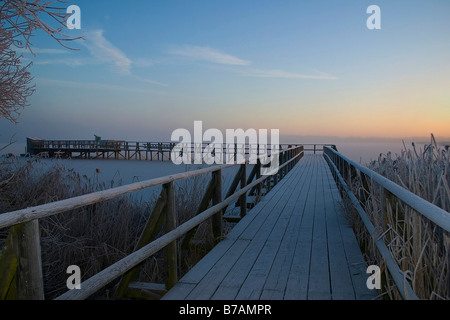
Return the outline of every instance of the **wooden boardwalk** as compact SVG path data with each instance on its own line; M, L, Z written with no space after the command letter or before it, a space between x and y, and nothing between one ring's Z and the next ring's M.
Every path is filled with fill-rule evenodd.
M274 300L293 299L373 299L377 293L366 288L367 277L366 266L352 230L345 219L339 193L330 171L322 155L310 155L306 154L281 182L236 225L229 234L180 280L162 299L180 299L211 299L243 300L252 299Z

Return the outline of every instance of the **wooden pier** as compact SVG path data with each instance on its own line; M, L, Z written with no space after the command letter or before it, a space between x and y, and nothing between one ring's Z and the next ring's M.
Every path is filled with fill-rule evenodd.
M103 140L99 139L93 140L47 140L27 138L27 155L45 157L75 158L86 159L144 160L148 160L171 161L171 151L176 143L152 142L133 142L122 140Z
M6 299L44 299L44 290L40 246L39 219L91 205L141 190L159 186L161 192L133 252L82 282L79 289L66 291L55 299L86 299L107 285L116 281L114 297L177 300L206 299L231 300L262 299L266 300L317 299L324 300L375 299L380 292L367 287L367 265L346 215L350 207L357 214L368 237L367 242L377 250L383 272L403 299L418 299L406 269L393 256L389 243L382 237L387 231L374 227L363 206L365 200L380 198L380 217L388 212L387 200L397 208L399 202L442 232L442 248L450 237L450 216L448 212L406 190L378 174L350 160L332 148L321 145L297 145L270 155L279 157L279 167L269 175L261 174L260 169L264 166L260 159L248 175L246 171L248 163L235 163L211 166L201 169L134 183L17 211L0 214L0 228L11 228L0 259L0 294ZM187 221L177 225L175 182L204 175L211 176L196 214ZM179 279L179 253L183 243L190 245L189 236L205 221L210 222L213 237L219 243L190 270ZM135 282L143 262L164 249L165 265L165 283ZM234 166L239 166L229 190L223 190L223 171ZM238 222L227 235L223 236L222 222L231 218ZM239 217L226 216L227 208L239 206Z
M52 158L56 157L63 158L95 159L134 160L165 161L172 161L172 149L178 144L174 142L143 142L119 140L102 140L99 136L94 140L47 140L27 137L27 148L26 155ZM235 153L242 151L243 154L249 154L251 150L258 152L260 145L246 145L234 144L233 148ZM314 153L323 151L323 146L334 146L330 144L310 144L308 145L302 145L305 151L313 151ZM285 150L295 146L300 146L300 144L279 144L279 150ZM200 148L204 150L208 143L202 143L198 146L191 142L191 149ZM222 151L225 155L228 145L222 144ZM266 147L267 153L271 151L270 146Z
M366 285L368 276L365 263L353 232L346 219L339 193L327 164L321 155L310 154L305 156L287 176L233 228L226 238L207 255L166 294L162 299L223 299L228 300L267 299L374 299L377 291L369 290Z

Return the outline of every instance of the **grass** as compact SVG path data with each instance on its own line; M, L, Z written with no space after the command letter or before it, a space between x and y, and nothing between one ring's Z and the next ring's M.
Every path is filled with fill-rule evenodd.
M65 269L70 265L79 265L83 281L132 252L156 203L160 188L155 188L154 195L151 199L137 199L131 196L124 196L38 220L40 224L45 298L51 299L67 291L66 282L68 275ZM38 159L30 160L25 163L14 159L6 159L0 166L0 214L105 189L121 183L113 180L109 185L99 182L98 173L90 177L65 168L61 165L44 166ZM178 225L194 215L206 187L205 175L181 181L175 185ZM213 240L207 221L197 230L198 245L187 252L179 253L179 275L182 275L212 247ZM165 283L165 266L163 250L145 261L138 280L160 283ZM112 298L113 286L118 282L112 282L92 298ZM9 229L0 230L0 248L2 248Z
M422 299L450 299L450 235L439 227L409 207L376 184L369 181L368 187L364 188L364 192L367 196L362 200L369 217L390 250L418 297ZM390 153L380 155L378 159L367 166L426 200L442 208L448 212L450 208L450 153L449 146L439 146L432 135L430 144L425 145L424 149L418 149L414 143L410 149L405 146L400 155L394 155ZM362 224L357 218L353 217L354 227L357 236L370 264L379 264L384 269L383 262L366 233ZM383 280L383 297L391 299L399 299L399 294L386 271ZM352 185L355 194L359 194L363 187L361 182Z

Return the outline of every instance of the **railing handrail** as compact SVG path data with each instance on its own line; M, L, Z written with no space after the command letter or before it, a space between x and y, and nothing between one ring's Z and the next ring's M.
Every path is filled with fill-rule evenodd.
M235 162L230 164L213 165L209 167L182 173L174 174L133 183L87 194L45 204L0 214L0 229L8 227L17 224L46 217L63 212L75 209L96 203L108 200L134 192L165 184L170 182L198 176L242 164L241 162ZM282 153L301 147L300 146L280 151Z
M182 179L193 177L231 167L237 164L229 164L219 165L192 171L175 174L133 183L87 194L45 204L0 214L0 229L25 222L46 217L63 212L75 209L96 203L108 200L134 192L141 190L146 189Z
M174 201L173 190L173 182L179 180L213 172L213 180L217 172L221 178L223 169L238 165L245 167L249 163L247 159L228 164L212 166L198 170L161 177L84 195L38 206L6 213L0 214L0 228L17 225L28 225L33 224L33 229L25 236L23 245L27 246L27 239L32 238L35 244L32 250L34 263L28 263L30 268L41 268L38 224L34 223L39 219L114 198L147 188L162 185L163 189L161 194L172 193L166 207L170 207L169 201ZM241 189L230 194L223 200L221 194L219 202L214 203L210 208L206 208L178 227L169 227L167 233L130 254L83 282L82 289L69 291L57 298L62 299L79 299L86 298L115 279L136 266L141 262L168 245L173 245L173 241L177 239L190 230L196 227L202 222L216 214L220 214L220 220L223 215L220 211L237 199L245 200L247 192L268 179L271 175L264 175L251 182L241 184ZM294 160L301 158L303 154L303 147L302 145L280 151L277 172L274 177L274 185L278 179L276 175L280 174L280 179L295 164ZM26 269L18 275L22 278L27 275L25 287L20 289L26 291L30 285L34 291L43 295L42 275L36 274L31 275L31 270ZM255 168L263 167L263 161L258 161ZM41 295L31 294L31 297L41 299ZM169 217L173 213L172 209L167 209ZM30 294L25 293L25 297L29 298ZM215 187L222 189L221 184ZM263 159L265 155L257 157ZM171 278L168 283L173 283Z
M417 195L370 169L351 160L338 152L326 146L325 150L333 153L334 155L339 157L357 169L371 179L379 184L394 195L400 200L445 230L450 232L450 213Z
M219 211L225 208L230 204L252 188L266 180L269 176L263 176L239 190L221 202L209 208L185 222L176 228L153 241L136 251L118 261L91 277L81 284L81 289L68 291L56 298L57 300L84 299L97 291L103 286L117 278L122 274L136 266L141 262L165 247L166 245L175 240L212 216ZM280 166L280 169L296 159L302 153L299 153L291 159Z
M167 233L130 254L81 283L81 289L77 290L70 290L56 298L57 300L84 299L90 296L104 286L120 276L163 248L203 222L221 210L225 208L241 196L250 190L255 186L263 182L271 176L263 176L237 191L219 203L210 207ZM280 165L279 169L282 169L303 154L301 150L300 152L287 161Z
M354 207L373 241L384 260L393 280L399 289L400 293L404 299L417 300L418 298L411 286L406 280L403 274L388 248L373 224L357 198L351 190L340 173L334 162L328 154L328 150L324 150L324 156L333 172L333 175L348 197L351 203Z
M184 142L168 141L148 141L128 140L108 139L102 140L86 139L64 140L44 139L40 140L36 139L30 139L29 137L31 143L34 144L50 143L54 144L61 143L67 144L68 143L90 143L113 142L118 142L150 144L154 144L175 145ZM257 144L230 142L231 143L223 142L224 143L208 142L202 141L201 144L204 145L219 144L223 145L232 144L237 144L241 145L243 144L247 146L258 145L274 145L270 143L255 143ZM314 144L284 143L279 143L276 145L285 146L293 146L310 145L314 145ZM190 144L197 144L197 142L191 141ZM333 145L331 144L316 144L317 145Z

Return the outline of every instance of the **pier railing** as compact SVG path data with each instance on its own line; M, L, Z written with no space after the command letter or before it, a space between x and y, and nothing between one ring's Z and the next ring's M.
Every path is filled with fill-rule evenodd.
M121 297L142 292L142 282L137 289L135 279L141 263L164 248L167 268L165 289L170 289L178 280L178 247L175 241L185 235L183 242L189 244L190 234L203 222L211 218L214 238L221 239L223 214L228 206L237 202L240 207L240 218L247 213L247 195L254 195L254 199L259 199L284 177L303 156L303 145L280 151L277 171L271 175L261 175L260 169L264 166L260 158L247 176L245 162L212 166L198 170L182 173L130 184L110 189L12 212L0 214L0 229L10 227L11 228L0 258L0 298L27 299L44 299L39 227L39 219L104 201L156 186L162 186L162 190L140 238L133 252L80 284L80 289L73 289L61 295L56 299L86 299L112 281L123 276L116 290L116 296ZM177 199L173 182L211 173L211 179L195 216L177 227L175 203ZM222 170L234 166L240 167L224 198L222 188ZM165 233L156 239L157 232L162 225Z
M377 173L347 158L329 147L325 147L324 156L328 163L343 196L357 212L369 235L369 241L366 245L371 246L375 245L381 257L380 266L387 270L399 293L403 299L418 299L417 290L421 282L427 281L436 284L441 281L447 290L446 294L450 297L450 213L416 195ZM433 244L433 257L425 257L426 246L432 247L428 239L422 239L421 226L431 229L430 233L436 236L437 242ZM420 275L420 271L425 268L425 264L433 264L437 259L441 259L440 265L436 268L441 270L427 278ZM391 280L385 278L385 282Z
M149 160L172 161L172 150L179 143L169 142L145 142L118 140L46 140L27 138L27 153L30 155L35 155L43 157L63 157L93 159L115 159L138 160ZM189 147L192 150L204 149L212 146L217 149L222 149L222 153L226 153L230 148L234 148L235 152L240 152L246 154L253 152L260 154L259 149L267 146L264 144L243 144L239 143L229 144L222 143L218 148L217 144L204 142L199 144L191 142ZM278 150L285 150L293 147L302 145L305 152L312 152L315 154L324 150L324 147L330 147L337 151L335 144L293 144L283 143L278 145ZM270 146L265 150L270 154L271 150Z
M303 144L305 153L306 152L308 151L311 152L311 151L315 154L319 152L323 152L325 148L325 147L329 147L337 151L337 149L336 145L332 144Z
M172 161L172 149L179 143L171 142L146 142L115 140L47 140L27 138L27 155L35 156L48 157L82 158L87 159L114 159L137 160L163 160ZM221 149L224 154L233 148L235 153L250 154L252 151L258 154L263 154L258 150L263 147L270 155L271 149L270 144L260 144L238 143L229 144L223 143L217 148L217 144L204 142L200 143L190 142L189 146L192 151L197 150L204 150L208 147L214 146L215 150ZM303 144L278 144L277 150L285 150Z

